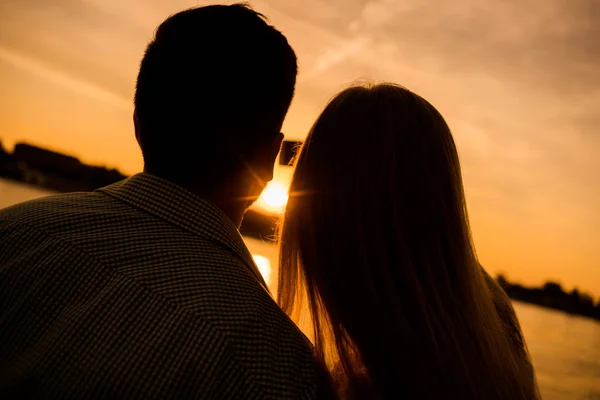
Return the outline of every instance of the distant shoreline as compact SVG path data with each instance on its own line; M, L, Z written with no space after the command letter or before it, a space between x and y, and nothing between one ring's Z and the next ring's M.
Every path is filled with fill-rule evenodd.
M502 288L505 290L511 299L555 310L561 311L567 314L580 316L600 321L600 299L595 302L594 298L588 294L575 289L569 292L564 291L560 284L556 282L548 281L540 288L531 288L515 283L508 282L506 278L500 274L495 278Z
M91 191L117 182L128 177L117 170L98 166L87 165L74 157L19 142L12 153L5 151L0 141L0 177L41 189L60 193L82 191ZM512 299L527 303L561 311L566 313L585 317L600 321L600 298L596 303L590 294L581 293L576 289L566 293L557 282L547 282L540 288L531 288L509 282L502 274L495 278ZM250 209L245 216L240 231L243 235L264 240L274 240L279 219L277 215L268 215Z
M6 151L0 142L0 177L57 192L90 191L108 185L126 178L120 171L100 166L87 165L74 157L24 143L17 143L12 153Z

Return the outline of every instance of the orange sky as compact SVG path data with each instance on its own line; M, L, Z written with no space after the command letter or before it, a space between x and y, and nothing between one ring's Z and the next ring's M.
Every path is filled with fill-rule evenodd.
M537 285L549 278L600 296L600 116L600 4L591 0L512 0L500 2L423 0L273 0L251 2L286 35L299 56L300 72L295 99L283 129L288 137L302 139L329 97L356 79L390 80L408 87L431 101L447 119L459 145L474 236L481 262L493 273L504 271L510 279ZM20 139L79 156L83 161L115 166L130 174L141 169L141 157L135 141L131 119L133 91L139 60L155 26L170 13L204 2L178 0L0 0L0 139L9 147ZM289 174L279 170L278 180Z

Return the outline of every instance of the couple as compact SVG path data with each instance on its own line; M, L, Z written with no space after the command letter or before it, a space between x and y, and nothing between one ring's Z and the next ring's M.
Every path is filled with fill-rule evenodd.
M144 157L144 172L95 192L65 194L19 204L0 212L0 398L323 399L538 399L534 375L516 317L506 295L478 264L470 235L458 156L448 125L434 107L418 95L396 85L354 86L338 94L319 116L298 155L280 238L279 306L271 296L238 231L245 211L273 176L273 167L284 136L279 132L293 96L297 70L296 57L284 36L246 5L197 7L171 16L160 25L141 62L135 97L135 132ZM302 309L310 311L314 335L313 346L292 321Z

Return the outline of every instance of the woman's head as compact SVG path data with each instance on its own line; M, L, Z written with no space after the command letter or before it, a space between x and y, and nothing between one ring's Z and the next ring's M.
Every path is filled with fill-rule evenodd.
M360 376L373 395L400 392L449 398L502 398L487 394L498 385L508 386L511 395L523 388L509 375L518 373L518 363L507 352L501 324L472 247L457 151L450 130L440 113L423 98L397 85L352 86L335 97L320 115L304 143L297 159L281 235L279 302L291 314L306 294L314 325L314 340L319 357L332 357L352 385Z

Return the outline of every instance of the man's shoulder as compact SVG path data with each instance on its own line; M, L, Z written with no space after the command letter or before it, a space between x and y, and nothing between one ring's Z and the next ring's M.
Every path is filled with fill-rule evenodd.
M169 257L183 257L163 267L149 263L142 268L132 268L132 278L168 303L177 304L196 324L210 324L226 344L223 349L235 363L239 373L245 375L268 398L313 398L316 365L313 356L311 343L301 331L275 302L271 295L253 275L243 261L236 255L219 244L202 238L187 237L189 241L178 249L195 249L186 256L169 252ZM161 274L156 274L156 268L160 268Z
M104 371L105 366L117 367L125 375L138 364L149 365L149 370L159 374L160 366L167 372L158 380L177 382L182 372L169 363L173 356L193 370L194 376L188 376L196 390L215 391L215 395L227 392L229 387L239 390L241 398L251 398L250 393L260 393L263 398L313 398L316 369L308 340L277 305L239 258L215 243L186 235L184 239L166 245L157 251L139 251L143 241L119 241L115 249L105 249L104 254L83 252L83 259L79 255L81 248L57 239L40 239L24 260L16 252L4 274L18 279L5 279L5 305L21 304L28 313L20 319L29 331L40 335L55 329L60 331L60 340L54 344L57 349L73 348L89 360L89 368L100 368L106 375L103 380L117 379L117 374ZM71 370L70 362L77 364L80 360L70 354L48 349L47 356L59 365L55 370L65 374L56 377L58 383L71 384L67 377ZM59 318L48 318L70 309L77 309L76 318L70 318L58 327ZM40 297L47 299L42 310L33 306ZM93 380L98 378L88 370L76 372ZM19 288L9 287L7 282L18 282ZM60 277L60 284L54 283L50 277ZM138 250L135 254L126 252L128 248ZM139 383L137 378L130 376L135 385ZM135 356L125 356L135 349ZM90 349L85 343L96 343ZM43 312L44 318L39 318L38 311ZM53 371L43 371L51 377ZM101 351L114 348L120 351Z
M47 227L52 228L63 227L63 223L72 224L84 219L102 218L108 214L128 209L118 202L108 196L99 192L74 192L72 193L59 194L40 198L16 204L7 208L0 210L0 219L7 221L13 221L24 225L35 226L41 228Z
M5 227L5 232L18 249L12 250L36 249L49 240L62 243L52 255L53 259L68 258L81 254L102 268L108 268L134 283L143 287L169 302L179 305L198 318L209 320L238 342L248 341L252 335L254 342L269 337L298 342L300 347L305 345L305 337L281 310L270 295L252 273L250 267L236 254L221 243L193 234L99 192L62 194L21 203L0 211L0 228ZM37 240L20 240L27 237Z
M310 343L274 301L239 254L224 243L198 234L101 192L64 194L22 203L0 211L0 256L4 286L0 283L2 304L22 305L27 314L19 313L22 332L15 330L15 343L23 332L40 334L58 329L60 342L53 343L48 355L66 371L70 353L60 353L57 349L74 349L93 360L89 367L110 365L126 368L143 361L127 356L129 349L138 348L140 355L149 355L143 362L164 366L176 352L192 368L198 368L198 376L210 374L211 368L221 368L222 385L255 388L269 398L298 398L311 397L315 372ZM65 320L50 317L64 314L66 310L77 310L76 317ZM173 368L173 375L163 379L166 383L183 372ZM47 310L36 303L39 298L46 299ZM118 348L117 353L100 350ZM249 381L241 386L240 377Z
M141 253L139 258L120 265L112 263L117 269L132 279L168 300L179 304L193 315L209 320L223 331L240 340L245 340L252 336L252 340L258 340L273 331L277 337L283 335L293 340L298 339L305 346L305 337L276 303L271 295L256 278L252 273L249 266L233 252L216 242L200 237L188 235L170 245L163 243L161 248L147 254Z
M188 390L204 398L215 398L231 391L240 394L224 398L252 398L251 393L260 393L260 398L308 398L312 392L315 372L309 349L299 336L292 338L292 326L282 327L267 306L263 317L236 300L239 310L229 314L218 309L208 295L206 307L192 306L183 289L168 295L137 281L89 260L85 265L75 262L70 265L71 275L55 262L44 266L44 273L35 278L35 283L23 278L0 282L0 298L9 311L8 328L0 334L6 347L0 346L0 353L12 355L0 362L0 368L16 368L18 358L26 355L32 344L20 339L33 336L52 338L37 344L44 358L39 363L31 361L27 366L33 376L43 376L49 393L62 393L66 390L94 391L99 386L112 388L117 398L127 391L145 393L150 397L190 397ZM251 297L245 301L257 305L262 302ZM13 263L7 269L14 269L19 266ZM143 375L155 377L150 382Z
M227 343L227 350L242 370L266 391L273 391L274 398L297 398L301 391L305 394L311 392L316 370L312 352L312 346L306 337L276 303L270 294L252 274L241 259L217 243L201 238L197 238L180 248L179 255L168 250L167 259L177 256L170 265L153 265L151 261L138 268L127 269L132 273L132 278L168 302L176 304L187 312L189 316L198 322L208 323L215 328ZM193 249L186 256L181 249ZM160 268L162 272L158 275L155 268Z

